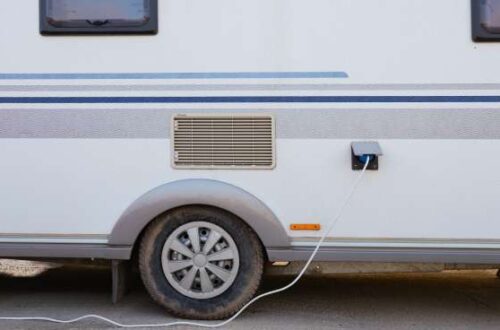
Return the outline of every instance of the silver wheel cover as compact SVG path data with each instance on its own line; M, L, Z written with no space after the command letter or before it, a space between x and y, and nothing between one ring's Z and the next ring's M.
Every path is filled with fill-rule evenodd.
M239 267L239 253L233 238L222 228L212 223L203 221L188 223L179 227L170 234L163 246L161 260L164 274L170 285L178 292L188 297L196 299L207 299L215 297L226 291L233 283L238 273Z

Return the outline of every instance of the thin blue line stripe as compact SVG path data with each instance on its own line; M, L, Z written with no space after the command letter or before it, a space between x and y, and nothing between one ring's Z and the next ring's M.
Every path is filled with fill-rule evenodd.
M152 73L0 73L0 80L63 80L92 79L99 80L108 79L112 80L121 79L214 79L280 79L319 78L323 79L332 78L348 78L348 74L344 72L339 71L337 72L182 72Z
M13 104L52 104L63 103L67 104L88 103L500 103L500 96L233 96L202 96L198 97L0 97L0 104L12 103Z

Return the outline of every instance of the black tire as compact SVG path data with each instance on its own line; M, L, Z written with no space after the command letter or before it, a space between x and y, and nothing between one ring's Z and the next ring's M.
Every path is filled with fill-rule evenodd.
M237 217L229 213L219 209L201 206L190 206L176 209L158 217L147 228L140 243L139 252L139 266L141 277L147 290L153 299L170 313L181 318L212 320L227 318L234 314L255 295L260 284L263 272L264 258L262 246L255 232L245 223ZM218 296L208 299L194 299L184 295L171 286L164 274L161 261L163 247L170 234L178 227L194 221L206 221L221 227L231 236L236 243L239 255L239 268L235 280L229 288Z

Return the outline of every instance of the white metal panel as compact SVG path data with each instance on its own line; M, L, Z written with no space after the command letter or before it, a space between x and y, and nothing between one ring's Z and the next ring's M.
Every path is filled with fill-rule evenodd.
M172 169L169 163L169 140L157 139L37 139L1 139L2 160L0 164L2 233L50 235L108 234L121 213L135 199L150 189L167 182L187 178L211 178L228 182L247 190L262 200L274 211L285 227L297 222L318 222L324 224L333 216L357 174L350 170L349 140L309 140L277 139L277 167L271 171L185 171ZM499 140L380 140L386 154L381 158L380 171L368 173L345 214L333 232L333 236L345 240L374 241L387 240L400 243L424 240L442 241L458 240L460 244L500 241L500 221L495 220L500 213L500 175L494 170L500 166L499 157L486 157L500 147ZM289 234L300 240L304 233L290 232ZM320 233L306 234L317 237Z
M312 1L294 0L247 0L243 1L223 0L160 0L160 33L155 36L74 37L44 37L38 34L38 1L34 0L0 1L0 21L11 28L0 30L0 72L95 72L242 71L346 71L350 76L350 82L389 83L438 83L463 82L474 83L499 82L500 68L497 64L500 43L474 43L471 38L470 0L316 0Z

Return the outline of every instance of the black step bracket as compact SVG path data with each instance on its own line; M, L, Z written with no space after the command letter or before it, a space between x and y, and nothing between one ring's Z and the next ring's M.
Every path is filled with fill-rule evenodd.
M375 141L358 141L351 143L351 156L352 170L357 171L361 170L365 167L365 162L364 158L368 156L370 157L369 163L366 170L379 170L379 157L383 155L382 149L379 143Z

